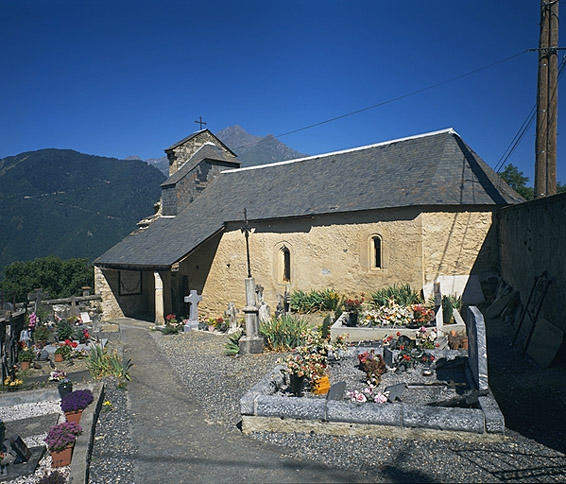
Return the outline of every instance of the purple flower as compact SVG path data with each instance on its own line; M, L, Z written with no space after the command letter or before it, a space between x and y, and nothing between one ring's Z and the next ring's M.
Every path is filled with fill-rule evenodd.
M76 390L64 396L61 402L61 408L63 412L71 412L84 409L93 401L93 396L91 390Z
M45 440L50 451L56 451L61 450L71 445L76 441L76 437L83 431L79 424L68 422L65 422L52 426L49 430Z

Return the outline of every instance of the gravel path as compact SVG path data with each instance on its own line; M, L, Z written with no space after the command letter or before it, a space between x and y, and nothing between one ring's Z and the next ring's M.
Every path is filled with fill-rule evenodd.
M96 432L90 466L90 482L94 484L125 483L134 483L133 472L134 468L132 460L135 450L131 437L130 428L130 412L128 411L126 390L117 388L115 379L105 379L105 395L104 400L111 402L111 407L104 406L99 416L96 428Z
M402 482L492 482L496 481L525 482L558 482L566 480L566 458L563 454L508 429L506 441L496 443L463 443L454 441L424 440L419 441L306 434L256 433L251 436L264 443L280 446L294 458L315 462L323 462L327 465L350 472L353 479L365 481ZM230 431L236 431L235 425L241 418L239 412L239 398L270 369L281 355L269 354L232 358L223 355L223 344L227 338L201 332L175 336L151 335L171 365L186 384L191 395L199 395L203 411L208 418L223 425Z

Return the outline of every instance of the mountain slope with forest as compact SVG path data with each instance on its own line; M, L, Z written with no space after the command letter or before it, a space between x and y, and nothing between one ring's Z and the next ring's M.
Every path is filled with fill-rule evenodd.
M73 150L43 149L0 159L0 273L7 264L17 260L28 260L49 255L58 256L62 258L81 257L92 260L136 228L136 222L153 213L153 204L160 198L160 183L166 178L159 170L139 160L123 160L84 154Z

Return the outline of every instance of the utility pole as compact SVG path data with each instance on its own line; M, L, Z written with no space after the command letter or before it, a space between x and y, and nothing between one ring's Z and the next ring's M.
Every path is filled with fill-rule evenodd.
M537 99L536 152L535 179L535 198L556 194L556 150L557 128L557 110L558 42L558 24L559 0L541 0L541 20L540 27Z

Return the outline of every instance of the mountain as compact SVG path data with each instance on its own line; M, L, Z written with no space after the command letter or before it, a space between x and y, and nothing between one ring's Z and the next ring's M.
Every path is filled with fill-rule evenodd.
M236 153L243 167L269 163L278 161L282 161L302 157L307 155L294 150L278 140L272 135L261 137L247 133L242 127L235 125L223 129L215 135Z
M153 158L145 160L147 164L148 164L155 167L156 168L160 171L167 177L169 176L169 164L168 159L165 155L164 157L158 158Z
M0 159L0 269L15 260L27 260L52 254L63 258L82 257L93 259L135 229L137 221L153 213L153 204L160 198L160 184L165 178L159 170L140 160L123 160L84 154L73 150L43 149Z

